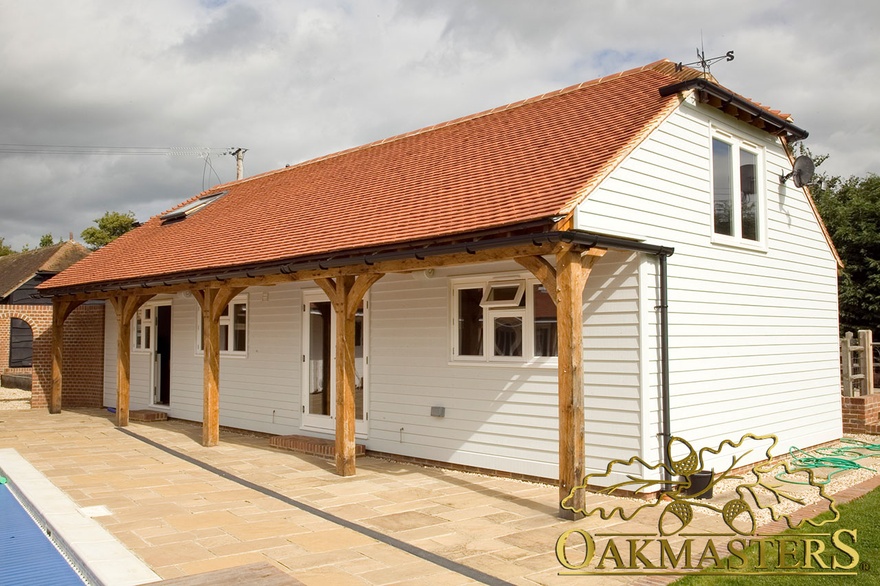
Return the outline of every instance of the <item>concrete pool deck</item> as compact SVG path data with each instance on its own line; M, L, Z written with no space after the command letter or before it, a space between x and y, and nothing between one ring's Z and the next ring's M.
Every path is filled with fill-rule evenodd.
M359 458L356 477L337 477L329 460L268 448L268 438L223 431L220 446L202 448L200 425L174 420L116 428L109 412L85 408L51 415L42 410L0 412L0 448L13 448L80 507L106 507L107 514L94 519L163 580L260 562L269 563L306 584L469 584L478 582L524 584L573 584L572 577L558 575L562 568L555 556L556 539L571 528L614 530L622 521L587 518L574 523L557 518L557 487L447 470L428 468L370 457ZM656 515L625 523L630 533L656 531ZM646 582L638 577L604 576L593 583L616 584ZM590 495L592 506L610 501L610 497ZM851 490L858 497L874 484ZM662 583L664 579L652 575L650 584ZM696 517L691 527L708 522Z

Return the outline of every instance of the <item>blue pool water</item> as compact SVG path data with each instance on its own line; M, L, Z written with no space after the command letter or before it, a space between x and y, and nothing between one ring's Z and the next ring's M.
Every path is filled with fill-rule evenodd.
M0 485L0 585L54 585L62 586L73 585L81 586L85 583L11 492L8 485Z

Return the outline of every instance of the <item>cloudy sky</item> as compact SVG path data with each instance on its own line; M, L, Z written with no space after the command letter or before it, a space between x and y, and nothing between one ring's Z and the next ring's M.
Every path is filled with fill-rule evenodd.
M711 72L729 89L793 115L795 124L811 132L805 144L815 153L831 155L821 170L843 176L880 173L880 117L876 103L880 81L880 2L841 0L636 1L562 0L313 0L0 0L0 236L16 249L37 244L41 235L76 236L107 210L132 211L142 221L209 187L235 178L235 160L224 148L245 147L245 175L250 175L536 95L664 58L683 63L695 62L701 42L708 58L735 51L735 61L714 64Z

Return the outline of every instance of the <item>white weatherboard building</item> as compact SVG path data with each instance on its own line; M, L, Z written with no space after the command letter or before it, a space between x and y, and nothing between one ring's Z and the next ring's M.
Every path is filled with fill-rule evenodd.
M807 191L779 178L793 168L789 144L806 136L787 116L732 93L710 77L663 62L215 188L150 221L42 286L56 301L56 318L86 299L107 298L104 402L118 408L119 425L127 425L128 409L164 410L171 417L204 422L204 444L215 444L218 425L276 434L334 438L339 473L354 473L353 443L369 451L558 480L562 496L587 473L602 472L611 459L664 460L664 438L677 435L702 448L751 433L779 435L781 448L811 446L841 437L837 296L838 258Z

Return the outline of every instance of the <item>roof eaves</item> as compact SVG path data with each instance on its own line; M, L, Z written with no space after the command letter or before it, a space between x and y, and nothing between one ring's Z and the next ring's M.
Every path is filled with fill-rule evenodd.
M696 89L721 101L722 106L720 110L724 111L724 106L733 105L738 109L744 111L754 118L770 124L778 128L778 134L786 138L787 142L792 142L805 139L809 135L807 131L798 127L776 112L768 109L704 78L693 78L660 88L660 96L666 96Z
M442 243L417 249L413 248L364 254L360 252L328 259L293 259L259 267L233 267L223 270L112 283L93 283L86 286L63 287L50 291L43 291L44 296L58 296L78 294L90 294L187 285L240 278L252 278L275 274L291 274L303 271L323 271L355 266L370 265L382 262L415 259L422 260L443 255L464 252L473 253L520 244L532 244L570 242L590 247L619 248L669 256L674 253L674 248L576 230L552 231L520 234L470 242Z

